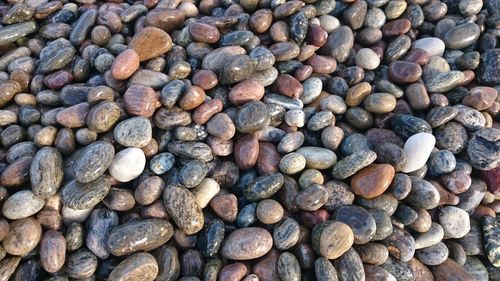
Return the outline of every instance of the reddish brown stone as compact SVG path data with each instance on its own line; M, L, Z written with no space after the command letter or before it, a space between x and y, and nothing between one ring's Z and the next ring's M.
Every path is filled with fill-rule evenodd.
M191 86L185 91L183 95L180 99L179 101L179 105L182 109L187 110L191 110L197 107L203 103L205 101L206 95L203 89L199 87L195 86Z
M238 211L238 198L233 194L229 193L215 196L210 202L210 206L217 215L223 220L227 222L235 222L237 217Z
M313 67L313 71L314 73L323 74L329 74L333 73L336 69L337 63L332 57L323 56L319 55L312 55L306 62L307 64L312 66Z
M19 186L27 182L29 178L29 172L32 159L31 157L24 157L17 160L12 163L3 170L0 176L0 183L2 186L9 187Z
M245 135L237 140L234 145L234 155L235 161L238 167L243 170L247 170L253 168L257 162L259 153L259 145L258 138L253 135Z
M48 88L53 89L59 89L66 85L70 84L73 80L73 75L68 71L64 70L60 70L60 71L55 72L44 77L44 83Z
M288 74L283 74L279 76L278 76L275 82L276 89L279 94L295 99L297 99L301 96L303 92L303 85L292 76Z
M352 191L357 195L368 199L376 197L382 194L390 185L395 174L394 166L387 164L373 164L366 167L359 171L352 177L351 182Z
M313 72L313 67L309 65L304 65L296 70L294 73L294 78L301 82L309 78Z
M217 75L212 71L210 70L200 70L196 72L195 72L192 78L192 81L193 85L197 86L203 89L204 90L209 90L216 86L218 83Z
M223 107L222 101L219 99L214 99L204 103L197 107L193 113L192 118L193 121L197 124L204 124L213 116L218 113L222 111Z
M69 128L78 128L86 126L86 118L90 108L90 105L84 101L84 103L80 103L70 107L58 112L56 116L56 121L63 126Z
M383 33L384 37L389 37L402 35L406 33L410 30L411 26L411 22L407 19L398 19L386 23L381 29Z
M306 41L313 45L317 46L318 47L322 47L326 42L327 36L328 38L328 33L319 25L310 25L306 36Z
M475 211L471 214L471 218L474 219L481 220L483 217L488 216L495 218L496 218L496 214L495 210L487 206L482 205L478 205L474 210Z
M253 79L249 79L241 82L235 85L230 91L228 97L232 104L237 105L242 105L248 102L252 101L259 100L263 97L265 92L264 87L260 81Z
M229 264L224 266L219 273L219 277L218 280L221 281L240 281L247 273L247 268L245 264L241 263L237 262L239 263L235 263Z
M443 185L445 185L448 190L455 194L459 194L464 192L467 191L470 186L472 182L472 180L470 176L464 171L454 171L441 177L441 181Z
M301 222L306 226L311 229L316 225L319 224L326 222L329 219L330 215L327 210L323 209L319 209L315 211L301 211L299 214Z
M155 8L148 12L146 16L145 23L148 26L153 26L161 29L168 33L181 28L185 20L185 16L183 12L177 9Z
M435 281L474 281L475 279L459 265L454 261L448 258L446 261L439 265L431 267L434 277Z
M483 179L486 183L490 192L494 194L499 194L500 192L500 166L497 167L488 171L483 171L482 170L481 175Z
M131 49L127 49L119 54L115 59L111 67L111 73L113 78L119 80L123 80L127 79L133 75L135 71L139 68L140 63L139 56L135 50Z
M141 62L145 61L158 56L167 52L171 49L173 45L171 37L164 31L158 28L152 27L146 27L136 33L130 42L129 47L137 52L139 56Z
M415 63L422 66L427 64L429 61L430 57L428 53L424 50L416 48L409 51L408 55L405 58L406 61Z
M484 110L490 107L496 99L498 94L495 88L483 86L479 86L471 89L468 93L463 99L463 104L467 105L476 109L480 111Z
M195 22L196 23L192 23L189 27L189 31L194 40L199 42L211 44L218 42L220 38L220 33L217 27L205 23L201 23Z
M394 61L389 66L389 79L397 83L410 83L415 82L421 77L422 73L422 69L418 64L410 62L402 61Z
M156 109L157 105L159 101L159 97L153 88L143 85L135 84L128 88L124 95L124 105L125 109L129 114L133 115L137 115L147 117L151 117L154 113Z
M276 146L274 144L267 142L259 142L259 153L257 163L257 169L261 175L271 174L279 170L279 164L281 157L277 150Z
M280 253L276 249L272 249L264 258L254 265L253 269L253 273L259 277L259 281L280 281L277 269L277 264Z
M263 10L259 10L252 14L249 20L249 25L251 29L252 30L257 33L263 33L269 29L272 23L273 17L273 15L271 11L267 9L261 9Z

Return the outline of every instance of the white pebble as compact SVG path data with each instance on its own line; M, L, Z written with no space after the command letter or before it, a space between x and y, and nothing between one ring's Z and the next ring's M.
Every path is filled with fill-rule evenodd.
M407 156L407 160L403 168L402 167L402 172L409 173L417 170L423 167L426 163L433 149L436 142L435 138L432 134L426 133L418 133L408 138L404 146L404 150Z
M442 208L439 214L439 224L443 227L445 239L454 238L461 238L465 236L470 230L470 219L469 214L465 211L457 207L451 206L447 206Z
M380 63L380 59L378 55L372 49L368 48L363 48L356 53L355 57L355 61L356 65L364 69L368 70L372 70L376 69L379 65Z
M123 150L117 153L108 169L111 176L117 180L121 182L128 182L139 176L143 171L146 163L146 159L143 151L139 148L134 147L130 147Z
M414 49L418 48L419 49L425 50L429 55L430 56L437 56L441 57L443 55L445 48L445 43L440 39L436 37L426 37L428 38L424 38L416 40L413 44L412 48Z

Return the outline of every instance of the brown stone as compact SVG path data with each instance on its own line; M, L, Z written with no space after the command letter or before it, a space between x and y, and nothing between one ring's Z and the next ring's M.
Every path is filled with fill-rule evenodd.
M276 249L272 249L266 256L254 265L253 269L253 273L257 276L259 281L279 281L281 280L278 273L277 266L280 253Z
M327 36L328 38L328 33L319 25L309 25L308 30L306 37L306 41L313 45L317 47L322 47L326 42Z
M119 54L115 59L111 67L111 73L113 78L119 80L123 80L127 79L133 75L135 71L139 68L140 64L139 56L135 50L131 49L127 49Z
M185 16L183 12L177 9L159 8L155 8L148 12L146 16L145 21L146 25L156 27L166 32L171 32L182 27L185 19Z
M314 73L323 74L329 74L333 73L336 69L337 63L333 58L327 56L323 56L314 54L306 61L307 64L312 66L313 67L313 71Z
M435 281L474 281L475 279L459 265L454 261L448 258L446 261L439 265L431 267L434 277Z
M210 206L217 215L222 219L227 222L235 222L237 217L238 211L238 200L234 194L229 193L215 196L210 202Z
M284 214L284 210L282 206L276 201L272 199L266 199L259 202L256 209L256 215L259 221L260 221L265 224L274 224L278 222L282 219Z
M258 138L253 135L245 135L237 140L234 145L234 158L237 165L239 169L246 170L251 169L257 163L259 152L259 145Z
M430 57L428 53L424 50L417 48L410 50L405 58L405 61L412 62L422 66L427 64L429 61Z
M311 239L314 250L320 255L328 259L335 259L343 255L346 251L350 249L354 242L354 234L351 228L346 223L335 221L328 221L324 223L316 225L313 230Z
M297 99L301 96L303 92L303 85L292 76L288 74L282 74L277 77L275 84L277 92L281 94L290 98Z
M167 52L171 49L173 45L171 37L164 31L158 28L154 27L146 27L135 34L129 44L129 47L137 52L139 56L139 60L142 62L158 56Z
M259 10L252 14L249 20L249 25L251 29L252 30L257 33L263 33L269 29L272 23L273 18L273 14L271 10L265 9L261 9L263 10Z
M264 86L260 81L253 79L249 79L238 83L230 90L228 97L232 104L237 105L242 105L248 102L262 99L264 95L265 91Z
M64 70L60 70L60 71L55 72L44 77L44 83L48 88L53 89L60 89L64 86L70 84L73 80L73 75L68 71Z
M40 243L40 260L41 264L45 271L51 273L56 272L61 269L65 262L66 252L66 240L64 236L60 233L54 230L49 230L45 232Z
M408 263L408 264L413 270L415 274L415 281L434 281L434 277L432 273L428 267L422 263L416 258L414 256Z
M418 64L410 62L402 61L393 61L389 66L389 79L397 83L410 83L415 82L421 77L422 73L422 69Z
M35 219L31 218L25 218L11 222L10 226L10 230L6 237L2 240L2 245L6 252L12 255L22 256L30 252L37 246L40 241L42 234L42 230L41 226Z
M408 102L413 109L420 110L428 108L430 104L430 99L424 84L420 83L413 83L406 88L405 93L406 98Z
M225 239L221 249L221 253L224 258L235 260L249 260L259 258L265 255L271 250L273 243L273 239L270 233L265 229L258 227L246 227L244 228L236 229L228 235ZM254 268L254 274L255 272L255 266Z
M479 86L471 89L468 93L463 99L463 104L467 105L476 109L480 111L484 110L490 107L497 98L498 94L495 88L483 86Z
M411 26L411 22L407 19L398 19L385 23L381 30L384 36L385 37L389 37L402 35L406 33L410 30Z
M370 94L371 90L371 85L367 82L362 82L350 88L349 88L346 94L346 100L345 98L346 103L349 107L353 107L357 106Z
M70 107L58 112L56 116L56 121L63 126L69 128L79 128L85 126L86 122L86 118L90 108L90 105L85 102L84 103L80 103Z
M373 164L366 167L359 171L352 177L351 182L352 191L357 195L368 199L376 197L382 194L390 185L395 174L394 166L387 164Z
M179 105L182 109L187 110L191 110L197 107L203 103L205 101L206 95L203 89L199 87L195 86L191 86L185 91L183 95L179 100Z
M29 178L29 173L32 157L24 157L15 161L6 167L2 172L0 178L0 184L6 187L19 186L26 182Z
M216 114L222 111L223 107L223 102L219 99L213 99L202 104L196 108L192 115L192 117L193 121L197 124L204 124L210 120L210 118Z
M259 153L257 161L257 167L259 174L264 175L271 174L279 170L279 164L281 157L275 145L269 142L259 142Z
M13 99L15 95L21 91L22 89L21 85L16 81L12 80L6 80L8 81L1 82L0 85L0 107L4 107L7 103Z
M134 115L143 116L148 118L153 115L159 102L159 98L157 94L153 88L147 86L135 84L128 88L123 97L124 99L124 105L125 109L129 114Z
M189 27L189 31L194 40L199 42L211 44L218 42L220 38L220 33L217 27L204 23L194 22L196 23L192 23Z
M213 88L218 84L218 80L217 76L213 71L209 70L200 70L196 72L195 72L192 78L192 81L193 85L197 86L203 89L204 90L209 90Z
M245 264L237 262L238 263L232 263L224 266L219 273L218 281L240 281L247 273L247 268Z

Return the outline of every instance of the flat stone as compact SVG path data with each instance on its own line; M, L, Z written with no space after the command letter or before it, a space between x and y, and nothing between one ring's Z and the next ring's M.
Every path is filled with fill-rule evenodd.
M356 152L342 159L333 167L332 174L336 179L344 179L350 177L358 171L367 166L375 161L376 157L376 153L370 150L364 151Z
M366 167L359 171L352 177L351 182L352 189L355 194L364 198L373 198L378 196L385 192L394 178L395 170L391 165L385 164L373 164Z

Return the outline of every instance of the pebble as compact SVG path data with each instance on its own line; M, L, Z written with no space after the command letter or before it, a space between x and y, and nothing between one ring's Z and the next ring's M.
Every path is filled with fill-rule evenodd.
M496 129L490 128L485 128L477 131L470 140L466 150L472 165L477 169L482 170L490 170L494 168L500 164L499 155L500 151L498 148L500 136L500 131Z
M139 62L145 61L163 54L167 52L171 49L173 45L171 37L164 31L156 27L145 27L133 36L129 44L129 48L135 51L139 56Z
M134 147L124 149L116 154L108 169L111 176L115 179L121 182L128 182L139 176L142 172L145 166L146 162L146 158L143 151L140 148Z
M45 203L42 199L37 197L34 193L29 190L25 190L14 193L10 196L4 203L2 207L2 211L5 217L12 220L15 220L29 217L35 214L42 209Z
M74 175L77 180L82 183L89 183L99 178L107 169L111 163L114 157L115 152L113 147L110 143L102 141L98 141L87 146L82 150L74 161L72 167ZM95 159L100 159L100 161L95 162Z
M131 147L143 147L147 145L151 140L152 136L152 127L150 121L144 117L138 116L122 121L114 128L113 135L114 139L120 144L124 146Z
M311 239L314 250L320 255L327 259L335 259L341 256L350 249L354 241L354 234L350 227L346 223L335 221L328 221L324 223L316 225L313 229Z
M415 239L415 249L421 249L429 247L434 245L438 243L443 239L444 235L444 231L441 225L433 222L430 228L430 229L423 233L418 235Z
M328 55L334 58L337 62L342 63L346 61L349 54L349 50L353 47L354 41L354 37L352 31L349 27L345 26L340 26L328 36L325 46L323 46L322 51L325 55Z
M36 220L30 217L13 221L9 225L9 232L2 241L3 248L8 254L13 255L19 256L26 255L36 247L40 241L42 237L42 229L40 223Z
M487 85L494 85L499 83L500 79L498 78L499 74L498 67L498 59L500 56L500 51L497 49L491 49L485 51L481 56L481 62L479 66L478 81Z
M345 179L351 176L363 168L369 165L375 161L376 157L376 152L369 150L364 151L356 152L352 154L345 157L341 160L333 167L332 172L333 177L340 180Z
M377 68L380 64L380 59L378 55L371 49L367 48L363 48L356 53L355 60L356 65L364 69L369 70L373 70Z
M111 67L111 73L113 78L117 80L124 80L130 78L139 67L140 65L140 59L138 53L132 49L127 49L118 55L114 61Z
M5 45L9 43L12 43L19 39L36 31L37 27L36 23L33 20L24 22L13 24L0 28L0 45Z
M371 240L375 234L376 228L376 223L374 219L369 212L364 209L364 208L353 205L349 206L343 206L337 209L334 215L335 220L343 222L347 224L352 230L354 234L354 244L364 244Z
M423 263L427 265L438 265L442 263L448 258L448 254L449 252L447 247L443 242L439 242L439 243L429 247L416 251L416 257Z
M265 104L259 101L253 101L247 103L239 110L237 115L235 124L238 131L246 133L252 133L263 129L269 125L270 119L268 114L268 110Z
M47 147L38 151L33 158L30 167L30 178L31 188L33 191L34 195L43 199L50 197L56 193L61 185L63 178L63 163L61 154L55 149Z
M443 40L447 48L454 49L463 49L469 46L475 42L479 37L480 33L480 29L478 25L474 23L465 23L456 26L447 31L444 35Z
M268 253L272 247L272 237L270 233L263 228L255 227L245 227L234 231L226 237L221 249L221 253L223 257L234 260L249 260L261 257Z
M48 272L51 273L59 271L63 266L65 262L66 252L66 240L64 236L60 233L54 230L49 230L45 232L40 242L40 262L43 269Z
M464 72L452 70L447 72L438 73L426 80L426 87L429 92L437 93L441 93L446 92L453 89L465 80Z
M85 210L94 207L104 199L110 190L111 186L110 182L108 178L104 176L99 176L98 178L92 181L84 183L76 180L71 181L64 186L61 190L61 198L65 205L70 208L77 210Z
M338 259L333 262L338 272L339 280L350 280L348 279L357 280L365 280L365 272L363 268L363 264L359 256L355 250L351 248L343 255Z
M472 276L464 270L464 269L451 259L448 259L439 265L432 267L431 269L434 275L435 281L441 281L453 279L462 280L474 280Z
M488 260L495 266L499 265L500 260L498 254L498 246L497 242L498 232L498 224L494 218L490 217L485 217L483 220L483 227L482 227L484 235L484 246Z
M452 238L460 238L464 236L470 231L469 214L463 210L459 208L452 206L445 206L439 213L439 221L444 231L445 237Z
M279 256L278 261L277 268L278 274L282 280L287 280L296 281L301 280L301 270L300 265L297 259L293 254L288 252L284 252Z
M364 168L359 171L353 176L351 180L351 184L352 190L355 194L364 198L373 198L378 196L385 192L394 178L395 170L391 165L385 164L373 164Z
M412 185L412 189L406 199L409 203L418 208L422 208L427 210L432 209L438 205L440 199L440 195L437 189L429 182L423 179L418 178L410 176L411 181Z
M163 197L165 206L167 211L180 229L189 235L199 232L202 228L204 223L204 218L200 206L198 205L194 196L189 190L179 185L170 185L165 188Z
M144 219L146 220L128 222L115 227L111 230L107 239L107 246L111 254L118 256L128 255L137 251L149 251L162 245L168 241L173 235L173 227L168 221L160 219Z
M300 148L295 152L301 155L305 158L307 168L323 170L323 169L327 169L331 167L335 164L337 159L336 154L332 151L324 148L304 146Z
M408 138L405 144L403 149L406 155L407 160L401 171L406 172L406 173L415 171L423 167L427 161L433 149L436 142L435 138L433 135L423 132L425 133L418 133Z
M128 257L117 265L110 273L108 279L118 281L133 280L137 278L150 281L155 280L158 274L159 270L158 264L153 255L146 253L138 253Z

